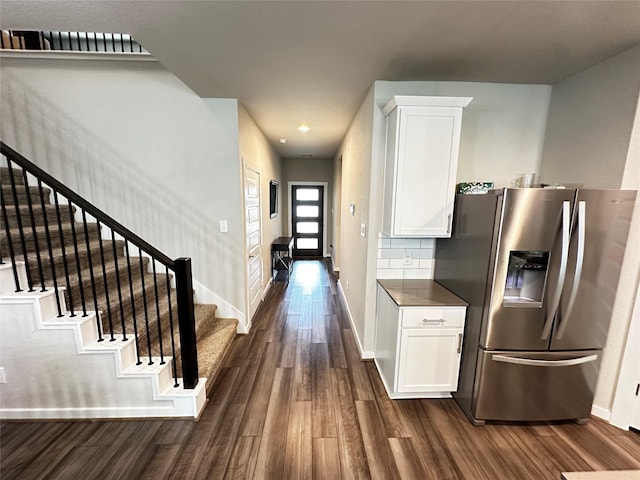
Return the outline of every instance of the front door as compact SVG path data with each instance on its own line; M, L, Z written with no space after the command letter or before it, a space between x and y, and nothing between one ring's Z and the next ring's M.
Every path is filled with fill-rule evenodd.
M324 216L323 206L324 198L324 187L311 185L292 185L291 198L292 211L291 215L292 221L292 235L294 239L294 243L293 254L295 258L306 257L323 257L323 238Z
M262 299L262 274L261 241L260 214L261 210L260 199L260 176L257 171L244 164L244 184L246 248L247 256L246 262L247 266L248 317L249 324Z

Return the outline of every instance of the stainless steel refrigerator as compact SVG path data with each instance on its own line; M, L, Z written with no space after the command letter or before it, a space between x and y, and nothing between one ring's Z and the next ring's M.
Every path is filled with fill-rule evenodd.
M478 425L488 420L505 421L585 420L589 417L603 348L605 344L636 195L635 191L608 190L527 188L494 190L486 194L456 196L452 239L437 239L434 279L469 303L458 389L453 396L469 418Z

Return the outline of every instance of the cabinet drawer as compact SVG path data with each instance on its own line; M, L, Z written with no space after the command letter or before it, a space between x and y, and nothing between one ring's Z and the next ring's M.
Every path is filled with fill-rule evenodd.
M463 327L465 319L466 307L430 307L408 308L401 308L401 324L403 328L410 327L436 328L441 327Z

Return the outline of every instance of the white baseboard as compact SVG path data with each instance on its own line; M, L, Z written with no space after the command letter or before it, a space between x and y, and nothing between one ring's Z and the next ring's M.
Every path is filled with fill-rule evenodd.
M193 280L194 296L194 302L201 304L215 304L217 307L217 316L223 318L234 318L238 320L238 333L243 333L239 330L245 327L245 323L246 318L244 313L223 299L203 285L195 280Z
M607 409L600 407L596 405L592 405L591 414L595 416L604 420L609 421L611 417L611 411Z
M355 325L354 320L352 315L340 280L338 280L337 285L346 309L351 327L352 332L353 332L361 359L375 359L375 352L366 350L363 349L362 344Z

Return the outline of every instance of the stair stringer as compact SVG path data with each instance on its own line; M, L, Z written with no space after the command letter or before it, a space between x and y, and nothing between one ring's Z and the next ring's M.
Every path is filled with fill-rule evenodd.
M125 341L120 340L96 342L98 329L93 311L72 317L66 311L63 317L57 317L56 303L53 289L46 292L19 292L0 295L0 365L5 371L6 384L0 386L0 418L12 419L45 418L89 418L198 417L206 403L206 379L202 377L194 390L173 386L171 357L165 357L165 363L161 365L158 357L151 366L146 362L136 366L136 350L132 335Z

